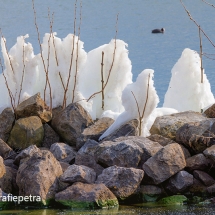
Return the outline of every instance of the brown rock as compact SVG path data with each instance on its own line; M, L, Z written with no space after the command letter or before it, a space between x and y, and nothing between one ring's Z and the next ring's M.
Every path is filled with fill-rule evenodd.
M111 166L111 167L104 169L101 175L99 175L96 181L96 183L103 183L117 196L115 197L123 198L121 199L126 198L133 194L136 191L140 184L142 180L144 175L144 171L139 169L131 168L119 167L115 166Z
M93 122L93 121L91 117L87 112L80 104L76 103L68 105L64 110L63 110L55 116L51 123L51 124L54 129L60 136L65 142L72 146L76 146L76 143L78 138L86 127L90 126Z
M13 154L16 152L13 152L12 148L7 145L1 138L0 141L0 156L4 158L5 159L9 157L11 157L9 156Z
M205 172L199 170L195 170L194 172L193 170L193 174L196 179L200 180L203 184L207 186L211 186L211 185L215 184L215 180L208 174Z
M77 148L80 149L88 139L90 139L98 141L99 138L105 131L114 121L113 119L107 117L103 117L97 121L92 125L88 127L85 129L84 130L81 135L78 139L77 144Z
M209 118L215 118L215 104L213 104L213 105L209 107L209 108L204 111L204 114Z
M43 147L50 148L53 143L56 143L60 141L60 138L58 134L46 123L43 125L44 131L44 137L41 145L42 145Z
M119 128L115 131L103 139L102 140L101 142L108 141L112 141L117 138L123 136L136 136L138 133L138 125L139 123L137 119L134 119L124 124Z
M184 124L184 125L177 130L176 135L176 141L184 145L194 153L197 154L202 152L208 147L215 143L214 133L215 131L215 119L209 119L198 122L192 122Z
M212 146L204 150L203 153L206 157L211 159L211 160L215 161L215 145L212 145Z
M189 192L196 194L194 195L202 194L206 194L207 192L207 188L202 182L195 178L193 180L193 185L191 185L190 189L189 187Z
M146 137L152 141L157 142L162 146L165 146L172 143L174 143L176 142L171 139L163 136L162 136L158 134L154 134L152 135L148 136L150 137Z
M4 109L0 115L0 137L3 141L7 142L8 139L11 131L12 129L13 124L15 120L15 117L13 112L11 108L8 108Z
M67 171L66 170L70 165L70 164L63 162L59 162L61 166L63 172Z
M47 204L49 200L53 199L55 194L58 190L58 178L63 174L62 169L59 163L52 154L52 153L46 150L42 150L42 151L33 154L27 161L22 163L19 167L17 174L17 176L16 181L19 188L19 195L22 196L29 196L30 194L33 196L40 196L42 200L42 202L45 206Z
M187 112L182 112L169 115L161 116L162 117L157 117L155 121L150 130L150 132L153 136L153 134L158 134L171 139L174 140L175 140L176 136L176 132L180 127L189 122L198 122L203 120L207 118L202 115L202 114L196 112L190 111L185 111Z
M143 169L146 174L151 178L152 178L155 184L159 184L166 180L175 174L183 169L186 165L186 163L184 155L182 150L179 144L175 143L176 144L171 144L166 146L160 150L152 157L147 160L143 165Z
M208 187L207 188L207 192L210 194L215 194L215 184L212 185Z
M61 175L60 179L62 182L71 183L78 182L87 183L91 184L95 182L96 176L96 174L94 170L88 167L81 165L80 166L73 164L74 165L70 165L63 174L64 175Z
M0 179L6 172L6 171L3 158L0 156Z
M111 191L103 184L84 184L80 182L77 182L72 185L65 190L56 194L54 199L64 205L68 206L72 208L91 208L100 207L98 208L111 207L118 206L118 201L117 199Z
M32 117L18 119L13 127L12 132L11 130L10 136L7 144L13 148L20 149L24 149L31 145L33 145L40 146L42 142L44 134L44 131L43 126L39 117L35 116L30 116Z
M201 153L196 155L195 155L187 159L186 160L186 168L188 171L199 170L203 170L207 168L208 168L208 167L210 163L208 159Z
M25 118L31 116L37 116L41 119L43 123L48 122L52 119L52 114L49 108L45 103L40 96L40 93L38 93L33 96L27 99L21 103L16 107L15 112L17 119L21 118Z

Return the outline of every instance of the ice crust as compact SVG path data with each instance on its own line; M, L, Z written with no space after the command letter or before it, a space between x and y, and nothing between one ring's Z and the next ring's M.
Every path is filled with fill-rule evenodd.
M94 120L103 117L109 117L116 120L100 138L101 139L113 132L123 124L134 118L139 118L137 103L138 103L141 114L145 105L148 90L148 97L143 119L143 124L142 135L148 137L150 128L157 116L165 115L183 111L191 110L199 112L215 102L211 89L210 84L205 73L203 77L203 84L201 80L200 59L198 53L187 48L182 53L181 57L172 69L172 76L165 97L163 107L157 108L159 100L153 81L154 71L150 69L143 70L137 77L136 82L132 83L132 65L128 55L127 45L124 41L112 39L108 44L105 44L86 53L84 49L84 43L76 36L69 34L63 39L57 37L57 33L45 34L41 45L42 53L35 55L31 44L26 42L28 35L18 37L15 45L9 50L7 50L5 38L1 38L4 72L10 91L13 96L15 107L21 102L33 95L39 92L47 104L50 105L50 94L49 83L46 83L46 75L48 75L51 87L52 103L52 109L63 104L65 90L67 87L66 99L67 105L72 102L79 102L90 114ZM0 75L0 114L5 107L11 107L11 99L5 83L5 79L2 72ZM95 93L102 90L101 75L103 69L104 85L106 84L104 91L104 106L102 109L102 93ZM102 52L104 52L103 66L101 65L102 61ZM22 77L24 82L21 87ZM47 86L44 94L45 85Z

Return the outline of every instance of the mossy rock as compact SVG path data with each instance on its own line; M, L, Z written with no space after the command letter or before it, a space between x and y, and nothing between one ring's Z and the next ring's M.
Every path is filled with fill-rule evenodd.
M143 194L143 201L150 202L156 202L160 195L159 193L159 195L153 194L155 195L151 194L153 195L145 194Z
M181 204L183 204L186 200L187 202L187 198L183 195L174 195L172 196L166 197L161 199L161 200L158 201L159 204L166 205Z

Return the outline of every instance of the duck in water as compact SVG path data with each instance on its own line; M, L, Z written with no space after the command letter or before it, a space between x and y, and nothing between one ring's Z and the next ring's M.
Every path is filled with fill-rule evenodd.
M163 28L159 29L156 29L152 30L152 33L164 33L165 29Z

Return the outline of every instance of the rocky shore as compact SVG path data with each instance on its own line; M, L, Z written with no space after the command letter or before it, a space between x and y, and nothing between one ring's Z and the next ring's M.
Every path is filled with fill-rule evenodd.
M215 104L202 114L190 111L159 117L155 121L150 131L152 136L144 137L137 136L138 120L134 119L121 126L118 130L99 142L99 138L115 120L107 117L94 121L79 103L70 104L63 110L61 106L50 111L38 93L36 95L19 104L14 113L10 108L4 109L0 115L0 168L1 208L10 208L18 204L15 202L4 201L3 197L8 195L25 197L34 196L40 197L40 201L21 201L25 205L52 206L57 204L71 208L104 208L114 207L127 202L137 203L146 202L157 202L161 204L191 202L215 202L215 184Z

